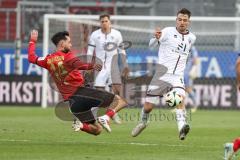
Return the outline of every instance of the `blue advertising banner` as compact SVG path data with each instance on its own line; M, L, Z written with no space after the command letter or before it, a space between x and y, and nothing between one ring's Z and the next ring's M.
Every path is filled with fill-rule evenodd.
M8 75L13 74L14 74L14 65L15 55L14 57L15 49L13 48L0 48L0 74ZM42 69L39 67L35 65L31 64L29 64L27 54L27 48L25 48L21 50L20 61L21 65L20 66L20 70L21 74L28 75L41 75L42 73ZM36 51L36 52L40 57L42 54L42 50L41 48L37 48Z
M237 53L232 51L233 52L219 51L199 51L199 57L198 70L197 77L202 78L231 78L235 77L235 64L237 57ZM158 54L156 50L140 49L128 49L127 52L128 63L157 63L158 58L157 55ZM8 75L14 73L14 54L15 50L12 48L0 48L0 74ZM20 69L22 74L29 75L42 75L42 69L33 64L29 64L27 58L27 48L22 49L20 59L21 67ZM42 48L37 48L37 54L41 57Z

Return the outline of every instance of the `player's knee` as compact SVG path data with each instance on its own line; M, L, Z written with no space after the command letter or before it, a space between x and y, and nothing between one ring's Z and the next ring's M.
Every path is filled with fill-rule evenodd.
M144 111L147 113L151 112L153 108L153 104L148 102L145 102L144 107Z
M95 137L96 136L100 135L102 130L96 130L94 133Z
M144 107L146 110L147 111L151 112L152 108L153 110L154 105L155 105L159 104L160 100L159 102L159 97L157 96L148 96L145 98L145 102Z

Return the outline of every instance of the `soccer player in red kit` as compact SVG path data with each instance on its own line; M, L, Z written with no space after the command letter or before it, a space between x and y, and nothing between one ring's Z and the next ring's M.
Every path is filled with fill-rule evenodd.
M235 160L236 158L237 153L240 147L240 137L236 138L232 143L226 143L224 147L225 152L224 159L227 160Z
M84 87L84 78L79 70L95 70L100 71L102 67L100 64L86 63L70 51L72 46L70 37L68 31L59 32L54 35L51 40L55 44L56 48L55 52L50 54L45 57L38 57L35 53L36 44L38 37L38 31L34 29L31 33L28 51L28 59L30 63L33 63L43 68L47 69L55 83L64 100L69 101L70 109L74 116L78 117L79 123L79 130L81 130L94 135L98 135L101 131L103 126L108 132L112 132L108 122L111 117L113 117L116 111L114 109L128 104L120 97L104 91L100 91L90 88ZM105 115L97 118L98 122L91 111L91 107L109 107L107 110ZM77 130L75 127L75 131Z
M236 152L239 150L240 146L240 137L236 138L233 142L233 151Z

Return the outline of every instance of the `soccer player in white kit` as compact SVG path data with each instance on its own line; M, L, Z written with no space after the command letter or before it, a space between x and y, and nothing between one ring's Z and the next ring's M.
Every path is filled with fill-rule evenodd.
M159 64L163 66L163 68L160 68L155 74L148 88L147 94L144 106L141 115L141 119L137 126L132 130L132 136L135 137L141 133L146 127L149 119L149 114L153 108L153 106L159 102L159 97L165 94L171 90L175 91L183 97L183 102L176 106L176 117L179 134L179 139L184 140L186 136L190 129L189 125L186 121L186 113L184 103L185 93L183 77L186 64L187 58L190 53L191 48L197 37L189 31L188 28L190 21L191 12L184 8L178 11L176 21L176 27L166 27L161 31L158 27L155 32L155 37L150 40L149 45L150 47L159 46L158 56L159 58ZM164 74L159 77L158 73L164 72L160 70L164 70L165 74Z
M109 83L114 94L122 96L121 89L122 91L122 86L121 75L126 78L128 75L129 71L128 66L126 62L126 54L125 50L121 46L121 45L123 41L121 33L118 30L111 28L110 16L106 14L102 15L100 15L99 19L101 28L95 31L91 34L89 42L88 47L87 55L95 57L94 56L94 52L95 50L95 55L98 59L102 61L103 65L102 69L97 75L95 79L94 85L97 89L104 90ZM118 58L120 54L123 66L123 70L121 74L120 71L118 63ZM121 119L119 118L117 114L115 114L113 118L113 120L117 123L121 123ZM106 49L109 48L113 48L109 50ZM118 108L119 111L122 108Z

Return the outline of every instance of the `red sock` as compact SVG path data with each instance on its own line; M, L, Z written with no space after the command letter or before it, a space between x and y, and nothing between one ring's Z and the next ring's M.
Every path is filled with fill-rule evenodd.
M234 144L233 148L234 152L238 152L237 151L240 147L240 138L238 138L234 140Z
M107 115L111 118L115 115L115 111L111 109L107 109L106 114Z
M91 131L88 123L83 123L83 128L82 126L81 130L88 133L92 132Z

